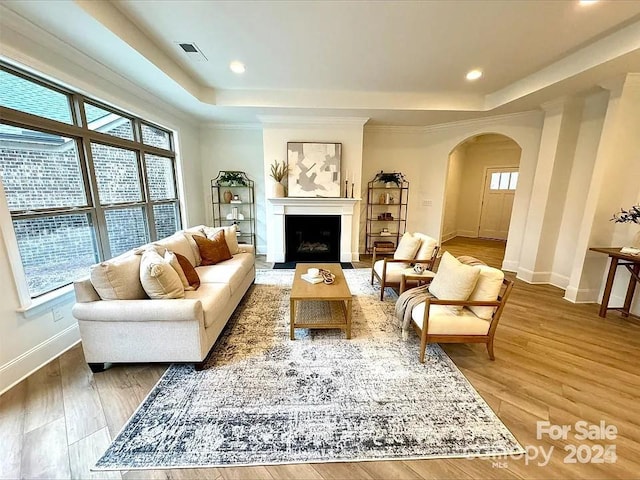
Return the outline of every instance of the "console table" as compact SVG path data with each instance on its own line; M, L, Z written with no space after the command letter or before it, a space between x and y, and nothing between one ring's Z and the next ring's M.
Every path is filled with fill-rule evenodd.
M607 254L610 258L610 265L599 314L602 317L606 317L607 310L616 310L621 312L624 317L629 316L636 285L640 280L640 256L621 253L619 248L590 248L591 251ZM623 307L610 307L608 306L612 288L618 266L624 266L631 274Z

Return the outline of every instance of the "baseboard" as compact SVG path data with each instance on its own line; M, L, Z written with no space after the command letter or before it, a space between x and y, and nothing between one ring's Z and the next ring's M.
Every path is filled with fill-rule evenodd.
M551 272L549 282L552 285L562 289L566 289L569 284L570 278L567 276Z
M5 392L43 366L80 342L80 335L77 323L76 323L36 346L1 367L0 368L0 394Z
M565 291L565 295L563 298L568 301L574 303L598 303L599 294L599 290L591 289L578 289L572 286L568 286Z
M457 232L457 236L468 238L478 238L478 234L477 231L458 230Z
M520 267L517 271L517 278L526 282L530 284L549 284L552 272L536 272Z
M510 260L509 261L505 260L504 259L502 266L502 270L512 272L517 272L519 267L519 262Z
M452 239L459 235L455 231L454 232L450 232L442 235L442 239L441 242L443 243Z

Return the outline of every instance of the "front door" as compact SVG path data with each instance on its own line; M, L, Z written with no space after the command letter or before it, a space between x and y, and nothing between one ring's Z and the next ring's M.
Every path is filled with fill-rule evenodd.
M488 168L486 173L478 237L506 240L508 233L515 192L518 179L518 168L514 167L505 167L501 168Z

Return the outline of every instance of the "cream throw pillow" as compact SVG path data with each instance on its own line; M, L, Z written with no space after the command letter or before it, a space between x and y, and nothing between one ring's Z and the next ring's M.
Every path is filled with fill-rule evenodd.
M501 289L503 282L504 274L501 270L485 265L479 265L480 273L475 287L468 299L471 301L496 301ZM477 317L490 321L496 307L482 306L473 306L469 307Z
M153 251L146 251L142 256L140 264L140 281L149 298L154 299L169 299L184 298L184 288L180 278L172 266L162 257L157 253Z
M477 266L471 266L463 264L453 257L450 253L445 251L440 262L437 272L429 287L429 291L439 299L444 300L468 300L476 285L481 269ZM462 306L449 306L447 307L456 312L461 312Z
M164 255L164 260L168 262L178 275L183 285L184 291L191 291L195 289L191 286L177 257L173 252L167 250Z
M398 245L394 254L394 259L407 260L413 260L420 246L421 241L420 238L413 236L411 233L407 232L402 237Z
M237 239L237 230L235 225L231 226L225 227L204 227L203 231L207 239L212 240L215 235L218 231L223 230L225 239L231 255L239 254L239 247Z
M205 234L201 230L197 231L183 232L184 236L187 240L195 258L195 267L200 266L202 262L202 257L201 259L200 251L193 237L196 236L206 238Z
M421 241L420 246L417 252L414 257L416 261L420 261L425 262L430 260L432 256L433 251L437 244L437 241L431 237L420 233L414 233L414 237L418 237Z
M144 299L148 298L141 284L139 275L141 256L129 253L95 265L90 268L90 279L93 286L102 300L124 300Z

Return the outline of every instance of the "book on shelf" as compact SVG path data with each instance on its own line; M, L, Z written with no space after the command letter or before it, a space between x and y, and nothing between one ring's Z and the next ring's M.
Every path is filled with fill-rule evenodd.
M243 202L240 200L231 200L230 203L235 204L239 204Z
M307 274L302 274L301 277L304 280L310 283L314 284L322 282L323 280L322 276L320 276L312 277Z

